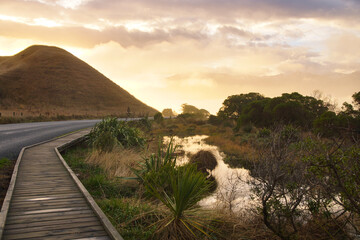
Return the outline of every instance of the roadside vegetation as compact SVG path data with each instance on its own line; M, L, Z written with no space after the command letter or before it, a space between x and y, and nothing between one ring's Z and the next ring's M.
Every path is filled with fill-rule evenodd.
M135 122L121 123L114 119L105 119L92 130L86 143L65 153L65 158L115 226L125 239L325 239L357 239L360 233L360 92L353 94L353 104L346 103L337 112L332 104L317 97L303 96L297 93L287 94L273 98L266 98L257 93L241 94L228 97L216 117L206 111L187 104L183 104L183 113L174 118L175 113L170 109L155 115L154 120L144 119ZM162 136L184 136L207 135L206 143L217 146L225 154L224 161L231 167L236 168L240 167L248 169L252 179L246 181L251 187L251 196L257 203L251 210L239 213L230 208L225 211L220 207L210 210L199 207L199 201L210 194L215 183L208 178L206 169L210 170L216 167L211 155L205 152L200 152L190 157L190 163L180 166L176 163L179 152L172 141L164 146ZM225 200L231 205L237 188L233 187ZM164 113L169 114L170 119L163 119Z
M16 161L12 161L7 158L0 158L0 210L3 203L4 197L5 199L6 194L11 178L15 162Z

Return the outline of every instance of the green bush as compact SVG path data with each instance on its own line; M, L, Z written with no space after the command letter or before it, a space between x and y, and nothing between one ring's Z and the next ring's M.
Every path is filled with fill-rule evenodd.
M105 151L109 151L113 149L117 145L125 147L143 147L145 144L145 138L141 135L143 135L140 130L134 127L129 126L127 122L119 121L115 118L107 118L99 122L95 126L88 135L88 142L95 148L99 150Z
M267 128L263 128L261 129L260 129L257 135L258 138L265 138L270 137L271 131L271 130Z

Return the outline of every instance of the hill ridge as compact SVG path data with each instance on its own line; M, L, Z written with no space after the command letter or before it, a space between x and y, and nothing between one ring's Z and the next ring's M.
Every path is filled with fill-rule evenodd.
M33 45L18 53L12 56L0 58L0 110L4 111L23 110L28 115L37 115L41 114L52 115L73 115L73 114L102 116L105 115L122 115L127 114L128 107L135 115L152 115L158 111L146 105L91 66L82 60L61 48L53 46Z

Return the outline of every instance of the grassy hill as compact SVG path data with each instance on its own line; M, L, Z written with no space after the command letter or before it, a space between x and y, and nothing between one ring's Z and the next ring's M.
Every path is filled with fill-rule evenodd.
M46 115L50 116L59 115L91 115L95 116L116 115L125 115L129 106L131 112L136 116L148 114L152 115L158 111L150 107L140 101L92 67L63 49L55 47L45 46L32 46L13 56L7 57L0 57L0 113L2 110L2 116L9 114L17 116L21 115L26 116Z

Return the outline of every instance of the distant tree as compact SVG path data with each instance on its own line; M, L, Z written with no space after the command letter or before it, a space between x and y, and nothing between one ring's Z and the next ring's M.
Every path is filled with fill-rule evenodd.
M316 133L320 133L323 137L328 137L337 136L339 133L339 128L338 130L339 124L339 117L335 114L337 113L330 111L324 112L321 116L314 120L314 130Z
M326 96L320 91L318 90L314 90L312 94L312 98L313 97L318 100L321 100L324 104L329 110L335 112L337 109L338 104L336 100L332 99L332 97L330 95Z
M223 105L220 109L217 115L222 118L225 119L238 119L244 108L250 103L254 101L261 100L265 98L264 96L258 93L251 92L251 93L235 95L229 96L223 103Z
M355 106L356 106L359 111L360 109L360 91L358 92L357 92L352 95L353 99L353 102Z
M182 113L185 114L189 113L190 114L194 114L198 113L199 109L192 105L190 105L185 103L181 105L182 109Z
M171 108L167 108L162 111L162 116L165 117L175 117L176 115Z
M265 99L261 100L257 100L247 104L244 108L238 120L238 123L236 129L237 131L240 127L245 126L251 123L254 124L259 127L262 127L270 125L271 123L272 116L264 110L265 107L269 99Z
M210 115L208 119L208 123L209 123L213 125L220 125L222 122L222 120L218 117L214 115Z
M203 109L199 109L196 107L192 105L186 104L187 103L183 104L182 105L182 114L186 116L191 116L203 119L207 119L210 115L210 114L207 110Z
M131 115L131 111L129 105L127 108L127 117L130 117Z

